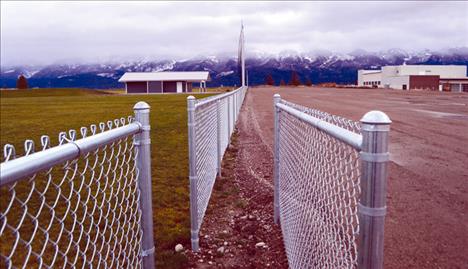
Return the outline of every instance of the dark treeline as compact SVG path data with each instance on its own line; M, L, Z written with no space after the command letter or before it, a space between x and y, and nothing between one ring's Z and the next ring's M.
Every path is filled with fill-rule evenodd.
M303 83L301 78L297 72L293 71L292 71L287 84L284 79L280 79L278 84L270 73L265 76L265 85L269 85L273 86L278 85L282 86L286 85L293 86L298 86L302 85L311 86L313 85L312 81L309 77L305 78L304 83Z

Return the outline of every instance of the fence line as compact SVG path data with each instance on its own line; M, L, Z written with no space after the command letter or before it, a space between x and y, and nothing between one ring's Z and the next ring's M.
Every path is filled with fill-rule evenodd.
M192 96L187 97L188 123L189 165L190 195L191 233L191 243L193 251L199 251L199 231L211 194L214 183L217 175L221 176L221 164L222 158L228 146L247 90L246 86L238 88L234 91L197 100Z
M281 225L288 261L290 268L383 268L384 221L386 212L386 187L388 152L388 136L391 120L381 111L371 111L364 115L360 123L285 101L277 94L273 98L275 116L274 121L275 142L274 147L274 220Z
M77 140L77 132L73 130L59 133L59 145L51 148L49 136L41 136L42 150L35 153L35 146L32 140L25 141L25 156L15 158L15 148L7 143L4 148L4 162L0 164L0 239L2 246L0 250L0 260L7 268L54 267L154 268L154 246L152 224L152 211L149 106L142 101L134 106L135 118L130 117L99 124L99 128L92 124L89 129L83 126L80 130L82 138ZM92 136L86 136L90 130Z

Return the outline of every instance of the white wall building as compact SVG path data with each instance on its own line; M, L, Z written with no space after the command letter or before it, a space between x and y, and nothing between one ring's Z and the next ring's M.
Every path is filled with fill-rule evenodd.
M389 88L406 90L413 89L446 90L444 91L468 91L468 87L467 66L463 65L400 65L398 66L385 66L380 70L358 70L358 86L367 87Z
M382 77L382 71L380 70L358 70L358 86L375 86L379 87L381 85Z

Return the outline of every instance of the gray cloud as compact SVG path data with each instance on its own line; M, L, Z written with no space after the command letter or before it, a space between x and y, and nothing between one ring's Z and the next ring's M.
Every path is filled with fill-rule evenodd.
M63 61L97 62L107 60L122 60L142 57L149 58L187 58L199 55L225 54L236 55L240 20L245 21L248 52L277 53L286 50L295 50L301 52L324 49L341 52L347 52L355 49L380 50L391 48L401 48L409 50L431 49L435 50L452 47L468 46L468 2L233 2L116 2L25 2L1 1L1 64L46 64Z

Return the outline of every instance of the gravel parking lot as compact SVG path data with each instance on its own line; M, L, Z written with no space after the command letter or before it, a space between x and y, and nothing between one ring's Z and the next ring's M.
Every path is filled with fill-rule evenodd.
M301 87L258 87L251 88L245 105L252 108L252 126L252 130L258 132L264 143L272 148L273 140L272 94L278 93L286 100L352 119L358 121L367 111L376 109L386 112L393 122L391 126L390 146L391 158L388 186L388 216L386 220L385 249L385 268L464 268L468 263L468 257L465 252L468 242L468 94L464 93L426 92L366 89L336 89Z

